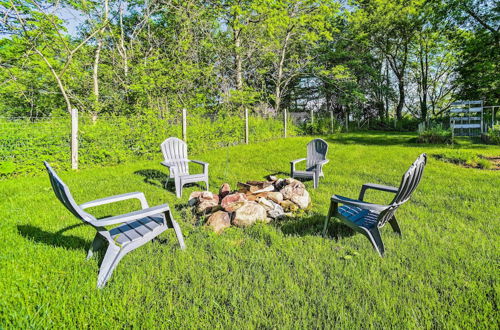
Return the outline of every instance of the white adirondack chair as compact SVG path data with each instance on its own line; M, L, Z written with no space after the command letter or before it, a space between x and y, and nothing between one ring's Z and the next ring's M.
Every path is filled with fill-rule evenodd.
M44 161L55 195L70 212L85 223L95 228L97 232L88 252L87 259L91 257L94 253L107 245L106 253L100 267L97 284L98 289L104 287L121 259L129 252L147 243L168 229L173 228L176 234L181 249L185 249L184 239L179 225L173 218L168 203L150 208L143 193L139 192L128 193L104 198L78 205L73 198L69 189L57 175L48 163ZM138 199L143 209L125 214L98 219L84 210L89 208L134 198ZM111 229L107 229L108 226L116 226Z
M161 148L164 158L161 164L169 168L169 179L174 179L176 192L176 195L179 199L182 195L182 189L185 184L203 181L206 185L206 190L209 190L208 175L208 163L200 161L188 159L187 152L187 146L185 142L175 137L170 137L161 144ZM190 162L198 164L203 166L203 173L195 174L189 174L189 164ZM169 180L167 180L166 185L167 186Z
M313 140L307 144L307 158L303 158L291 161L291 177L296 178L313 179L314 184L314 188L317 188L319 183L319 178L324 176L322 169L325 164L329 162L329 160L325 158L328 151L328 146L327 142L323 140L318 138ZM306 161L306 167L305 171L296 170L296 164L302 161Z

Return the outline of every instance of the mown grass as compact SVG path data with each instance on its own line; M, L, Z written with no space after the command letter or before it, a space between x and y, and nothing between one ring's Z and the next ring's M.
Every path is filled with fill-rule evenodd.
M422 182L411 200L398 211L403 239L392 233L389 227L382 229L387 255L382 259L373 251L367 239L334 222L329 229L330 239L320 236L331 193L356 197L362 184L368 182L398 185L401 175L421 152L443 153L451 147L413 144L408 142L416 135L373 133L344 134L328 137L330 162L325 168L326 177L314 191L311 182L306 182L314 203L311 211L300 218L271 225L260 224L248 229L229 228L220 236L189 223L184 206L190 193L198 187L187 187L181 200L161 186L167 172L154 160L116 166L60 173L79 202L131 191L144 191L151 205L169 202L183 230L188 248L180 252L172 231L162 234L161 238L127 255L120 263L107 286L102 290L96 290L97 258L85 261L86 251L95 233L92 228L83 225L60 205L53 194L46 176L28 177L0 182L0 293L0 325L6 328L98 327L229 328L379 328L383 327L408 328L499 328L499 224L500 217L499 198L500 172L459 167L430 157ZM210 162L210 181L213 192L225 180L235 187L236 181L261 178L270 173L289 171L289 160L305 156L304 146L311 138L304 137L225 148L196 155L198 159ZM453 146L467 152L494 156L500 154L499 147L465 143ZM121 213L139 207L139 202L125 202L91 211L99 216ZM389 202L392 196L370 191L366 199L376 202Z

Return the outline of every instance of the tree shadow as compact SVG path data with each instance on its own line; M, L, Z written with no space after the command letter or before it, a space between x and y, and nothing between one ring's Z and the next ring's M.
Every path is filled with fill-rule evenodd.
M56 232L51 232L45 231L37 227L29 225L18 225L17 229L21 236L33 241L56 247L62 247L68 249L80 250L81 249L86 250L90 246L91 242L88 241L77 236L69 235L62 235L65 231L84 225L82 222L81 224L77 224L66 227Z
M147 169L143 170L139 170L134 172L134 174L139 175L144 177L144 182L152 185L166 190L175 194L175 184L174 179L172 179L166 174L158 170L154 169ZM205 186L198 183L188 183L183 186L185 187L196 186L201 189L205 189Z
M269 176L273 176L284 175L289 176L290 174L289 172L277 171L275 171L271 169L267 169L265 170L271 172L271 173L263 177L263 178L267 179Z
M392 145L397 145L413 147L420 147L424 145L422 144L415 143L415 137L409 136L410 135L393 134L385 132L370 132L369 134L363 133L356 135L356 133L347 135L341 134L334 136L328 138L327 141L339 144L343 144L348 145L352 144L369 145L387 146Z
M317 213L313 213L304 217L287 218L280 221L274 222L274 226L280 230L286 235L295 236L323 236L323 231L325 219L325 215ZM332 217L329 222L327 229L327 236L336 240L338 240L343 237L349 237L354 235L355 231L339 222L336 218Z
M158 170L154 169L145 169L143 170L139 170L134 172L134 174L138 175L143 176L144 180L144 182L160 188L165 188L166 182L170 179L168 175ZM172 189L173 182L173 180L169 180L171 181L168 185L175 193L175 186ZM170 190L169 187L167 187L167 190Z

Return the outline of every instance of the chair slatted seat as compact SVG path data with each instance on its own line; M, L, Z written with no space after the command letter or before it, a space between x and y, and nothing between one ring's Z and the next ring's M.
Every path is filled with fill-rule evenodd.
M420 155L403 176L399 188L376 184L368 183L363 185L357 200L335 195L332 196L329 210L325 221L323 233L326 237L329 219L333 216L338 218L345 224L355 230L363 234L368 238L379 255L383 256L385 249L381 237L379 229L383 227L388 222L395 232L401 235L401 230L395 216L396 210L402 205L409 200L412 194L420 183L427 160L426 153ZM394 193L395 196L389 205L381 205L364 202L364 196L367 189L371 189ZM338 204L343 204L340 208Z
M206 190L209 190L208 175L208 163L200 161L188 159L187 152L187 146L185 142L175 137L169 137L161 145L161 150L165 160L160 163L169 169L169 179L174 179L175 185L176 195L179 199L182 195L182 189L185 184L199 182L205 182ZM195 163L203 167L203 173L190 174L189 169L189 163ZM165 185L168 186L168 179Z
M56 196L70 212L85 223L95 228L97 232L92 243L87 255L87 259L107 244L107 249L100 267L97 284L98 289L104 287L121 259L129 252L147 243L168 229L173 228L181 248L185 248L183 236L179 225L173 218L168 203L150 208L143 193L139 192L128 193L104 198L78 205L73 198L69 189L48 163L44 162L46 168L48 172L50 181ZM98 219L83 210L85 209L115 202L126 200L133 198L137 199L141 202L142 210L131 212L126 214ZM105 227L120 225L110 230Z

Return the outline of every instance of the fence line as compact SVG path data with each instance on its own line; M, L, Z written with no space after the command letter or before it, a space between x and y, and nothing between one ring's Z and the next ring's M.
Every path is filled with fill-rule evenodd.
M287 110L282 114L271 114L265 115L251 114L247 108L241 115L191 114L185 110L180 114L161 117L154 115L126 116L102 115L95 119L89 114L84 114L73 111L71 116L47 116L38 118L22 117L0 117L0 180L15 175L39 172L43 168L40 164L44 160L52 162L56 167L64 169L76 169L92 164L115 164L131 159L145 158L152 159L160 156L159 144L169 136L179 136L186 140L192 153L245 143L269 141L278 138L301 135Z

